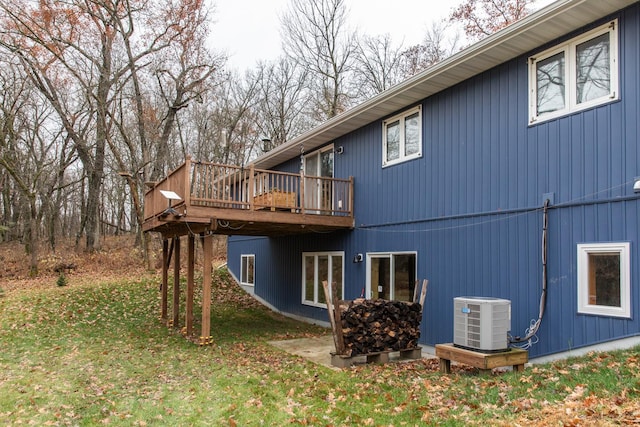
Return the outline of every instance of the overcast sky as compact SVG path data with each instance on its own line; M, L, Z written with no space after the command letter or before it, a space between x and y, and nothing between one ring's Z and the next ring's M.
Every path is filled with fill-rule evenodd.
M259 60L273 60L281 54L280 25L280 17L287 8L289 0L211 0L215 5L211 41L213 49L228 53L230 67L245 70L254 66ZM396 44L403 42L404 47L422 42L426 29L434 22L448 17L452 9L463 0L346 0L350 25L360 33L372 36L389 33ZM535 3L538 8L554 0L539 0Z
M251 68L260 60L271 60L277 58L281 52L280 27L280 17L287 8L289 0L213 0L215 5L213 17L215 22L212 28L212 48L228 52L230 67L242 70ZM350 25L365 34L374 35L389 33L396 44L403 40L406 46L422 41L427 25L433 21L444 18L458 2L450 0L393 0L347 0Z

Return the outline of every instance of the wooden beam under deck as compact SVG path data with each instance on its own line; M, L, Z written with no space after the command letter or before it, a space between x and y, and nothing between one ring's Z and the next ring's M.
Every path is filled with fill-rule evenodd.
M187 213L181 213L187 209L179 210L181 215L157 216L147 220L143 225L143 231L148 232L160 232L166 238L190 234L210 233L232 235L260 235L264 236L298 234L317 232L326 232L354 228L354 219L348 216L336 216L318 215L309 213L305 214L283 211L261 211L239 210L221 208L191 207Z

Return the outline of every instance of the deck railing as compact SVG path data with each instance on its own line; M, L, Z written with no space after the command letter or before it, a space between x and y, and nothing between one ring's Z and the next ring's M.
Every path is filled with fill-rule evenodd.
M171 207L178 207L182 205L218 208L241 209L255 211L267 209L303 214L331 215L353 217L353 178L345 179L313 176L269 170L255 169L252 165L245 167L226 165L208 162L198 162L187 159L184 163L145 194L145 220L163 212L169 207L169 200L162 196L159 190L166 190L176 192L183 200L173 201Z

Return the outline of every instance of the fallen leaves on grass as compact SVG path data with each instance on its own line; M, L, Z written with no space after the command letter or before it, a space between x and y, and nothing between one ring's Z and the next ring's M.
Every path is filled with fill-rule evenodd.
M268 340L327 333L323 330L288 320L265 309L230 280L223 270L216 270L213 281L212 321L215 346L195 347L158 321L158 278L141 275L115 281L88 281L82 285L72 280L69 287L19 289L0 301L0 345L5 349L0 357L0 423L55 425L98 424L110 425L199 424L236 426L253 424L280 425L403 425L427 424L555 426L618 425L640 423L638 350L619 355L595 354L569 362L530 367L521 375L497 372L489 376L478 376L472 367L454 364L451 375L441 375L437 358L382 365L362 365L340 371L314 365L297 356L288 355L264 343ZM593 380L612 375L611 382L593 386Z
M135 245L135 236L109 236L104 238L102 250L90 254L83 252L81 248L76 248L73 239L60 240L55 254L46 247L40 247L39 268L39 276L30 278L29 269L30 264L29 256L22 245L18 242L7 242L0 244L0 275L4 280L1 286L6 295L27 290L36 291L55 287L60 273L55 271L60 265L74 267L69 271L64 271L69 286L79 286L94 282L98 279L106 281L116 281L124 278L139 277L145 276L144 259L141 249Z

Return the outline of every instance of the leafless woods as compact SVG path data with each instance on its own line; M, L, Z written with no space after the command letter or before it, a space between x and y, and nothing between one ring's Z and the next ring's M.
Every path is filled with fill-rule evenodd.
M37 274L39 245L46 244L55 251L58 238L75 238L78 246L88 251L99 250L102 235L135 232L146 249L140 229L144 183L160 179L189 155L194 159L240 165L433 64L459 49L456 36L447 36L449 23L433 23L421 45L407 46L394 42L391 35L361 36L348 27L348 9L345 0L291 1L280 22L284 42L282 57L242 72L228 69L224 55L217 52L209 34L214 13L205 0L38 0L0 0L0 241L21 240L31 255L31 273Z

